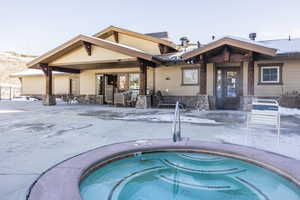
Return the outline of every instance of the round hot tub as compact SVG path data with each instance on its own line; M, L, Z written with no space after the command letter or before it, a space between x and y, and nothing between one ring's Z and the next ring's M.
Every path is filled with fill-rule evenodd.
M148 200L156 199L189 200L199 199L220 200L300 200L300 161L285 156L248 147L236 145L187 140L175 143L167 139L133 141L103 146L75 156L60 163L43 173L32 185L27 196L27 200L59 200L63 199L70 200Z
M163 199L198 200L198 199L221 200L231 200L235 199L242 200L280 200L284 199L293 200L300 200L300 190L297 186L274 172L250 163L227 157L208 154L180 152L161 152L159 153L145 153L147 154L136 153L129 157L118 160L105 165L94 171L84 178L80 185L80 191L81 195L84 200L96 200L100 199L115 200L140 200Z

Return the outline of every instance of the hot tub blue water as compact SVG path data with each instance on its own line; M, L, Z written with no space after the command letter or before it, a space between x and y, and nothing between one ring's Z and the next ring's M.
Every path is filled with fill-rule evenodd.
M169 152L164 153L149 153L126 158L107 164L93 172L83 179L80 185L80 189L81 195L84 200L98 200L102 199L109 200L195 200L284 200L300 200L300 189L294 184L273 172L259 166L235 159L215 155L195 153Z

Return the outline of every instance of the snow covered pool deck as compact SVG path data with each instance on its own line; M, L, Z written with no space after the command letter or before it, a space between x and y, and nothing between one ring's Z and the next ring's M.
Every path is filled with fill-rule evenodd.
M208 153L230 157L246 161L263 167L273 171L293 182L300 187L300 161L281 155L244 146L229 144L222 144L210 142L204 142L186 139L181 142L175 143L170 140L164 139L156 139L154 140L143 140L120 143L103 146L78 155L62 162L51 168L41 175L32 186L29 192L28 200L59 200L63 199L82 200L79 191L79 185L81 180L92 171L105 164L114 160L130 156L134 156L134 153L139 152L175 151L191 152Z
M68 158L98 147L105 145L127 141L150 139L171 138L171 125L174 109L144 109L125 108L94 105L68 104L60 102L55 107L43 106L41 102L15 101L0 101L0 192L1 200L24 200L30 186L36 179L41 174L50 167ZM300 160L300 110L294 109L282 109L282 133L279 146L277 143L274 129L259 128L247 129L245 123L246 113L241 111L200 111L186 110L182 112L183 121L182 126L182 136L197 140L221 143L233 143L273 152Z

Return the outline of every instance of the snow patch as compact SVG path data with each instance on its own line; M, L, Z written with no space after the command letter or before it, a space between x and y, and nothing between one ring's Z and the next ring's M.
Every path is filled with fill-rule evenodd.
M11 100L13 101L39 101L39 99L32 97L24 96L20 96L22 97L16 97Z
M292 108L290 108L280 107L279 111L281 115L285 116L294 115L300 115L300 109Z
M277 135L275 129L264 129L256 128L246 129L245 127L241 134L235 134L228 132L225 134L223 134L216 137L220 139L225 142L230 143L252 147L281 154L284 155L295 158L300 160L300 135L294 134L285 135L283 134L280 135L279 144L277 141Z
M173 114L156 114L152 115L136 115L132 116L132 115L122 117L117 119L128 120L141 120L157 122L173 122L174 116ZM217 122L215 120L205 119L193 117L181 116L181 122L185 123L202 124L217 124Z

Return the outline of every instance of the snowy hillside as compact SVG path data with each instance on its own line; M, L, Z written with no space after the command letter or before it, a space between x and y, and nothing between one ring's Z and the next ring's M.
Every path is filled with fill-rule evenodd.
M16 85L20 85L20 83L18 79L16 78L10 78L9 75L13 73L20 72L26 69L26 63L35 58L34 57L34 56L20 54L13 52L0 52L0 85L5 85L9 84Z

